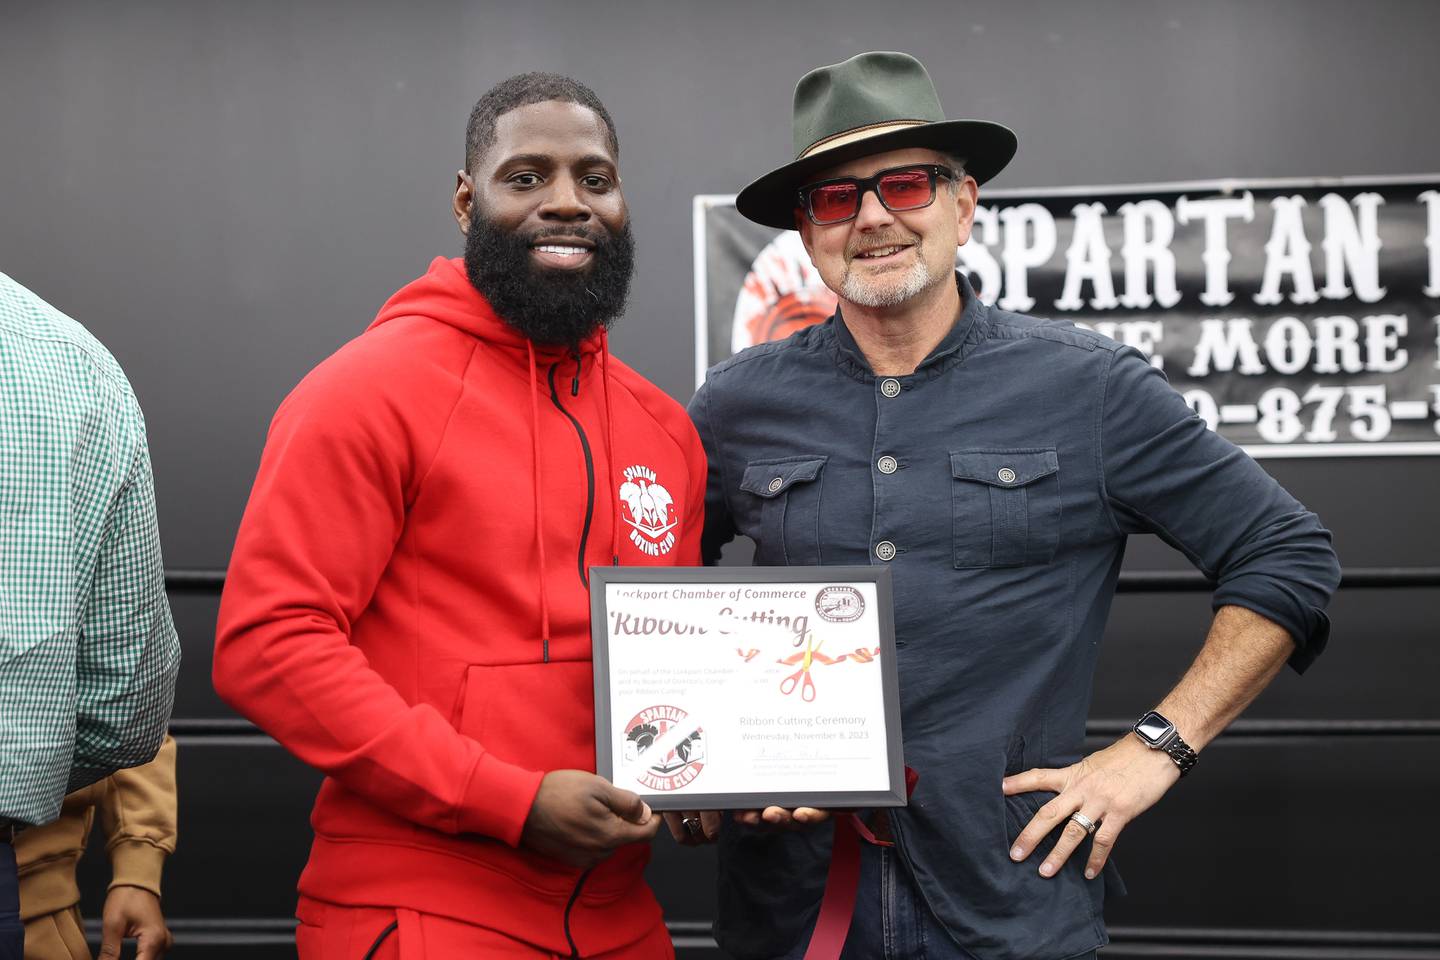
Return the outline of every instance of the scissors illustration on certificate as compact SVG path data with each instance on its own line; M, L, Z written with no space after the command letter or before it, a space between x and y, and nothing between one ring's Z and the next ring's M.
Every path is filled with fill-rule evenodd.
M807 632L805 636L805 649L799 670L781 681L780 688L782 695L791 695L799 684L801 691L801 698L807 702L813 702L816 697L816 689L811 671L815 655L824 643L814 644L814 632Z

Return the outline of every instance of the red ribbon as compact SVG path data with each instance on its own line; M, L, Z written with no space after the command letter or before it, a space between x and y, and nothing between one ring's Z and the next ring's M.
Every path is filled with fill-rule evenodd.
M860 839L876 846L893 846L893 842L878 839L855 813L845 813L835 817L832 850L825 891L816 924L803 960L838 960L845 944L853 915L860 870ZM907 765L905 772L907 798L912 794L919 775Z

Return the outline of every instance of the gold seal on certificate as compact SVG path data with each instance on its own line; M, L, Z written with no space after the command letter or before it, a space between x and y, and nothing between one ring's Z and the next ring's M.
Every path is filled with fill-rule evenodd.
M597 773L640 795L655 809L745 809L770 805L830 807L904 806L906 796L899 724L898 691L889 569L878 567L633 568L591 567L592 631L595 678Z

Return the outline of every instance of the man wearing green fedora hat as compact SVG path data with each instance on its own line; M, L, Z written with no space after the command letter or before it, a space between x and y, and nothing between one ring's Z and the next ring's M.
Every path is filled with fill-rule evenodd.
M811 260L840 306L827 322L743 352L712 369L689 407L710 458L703 554L710 563L737 533L755 540L757 564L877 564L892 569L905 760L920 776L909 805L874 822L893 845L865 847L845 957L1086 958L1107 941L1102 913L1105 896L1123 889L1108 857L1123 829L1192 769L1197 755L1287 663L1301 671L1322 651L1330 630L1323 609L1339 578L1328 530L1242 452L1207 428L1141 353L1073 325L1009 313L982 302L956 267L956 248L968 241L980 186L1015 154L1016 136L998 123L946 119L924 66L902 53L869 53L807 73L794 91L794 160L753 182L736 198L738 211L757 223L798 230ZM1128 535L1157 532L1216 582L1214 622L1196 661L1178 685L1154 705L1137 700L1135 729L1098 753L1082 753L1096 655ZM807 949L825 885L830 831L802 829L824 812L771 808L761 813L668 816L676 836L719 838L718 941L736 957L800 957Z

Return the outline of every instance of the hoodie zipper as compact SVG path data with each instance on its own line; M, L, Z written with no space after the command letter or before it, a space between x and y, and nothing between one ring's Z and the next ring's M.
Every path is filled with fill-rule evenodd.
M591 868L586 870L579 876L565 909L564 918L564 931L567 942L570 947L572 958L579 958L580 954L570 930L570 917L571 911L578 899L583 885L593 869Z
M586 548L594 511L595 499L595 478L593 457L588 438L580 422L561 403L556 384L556 373L560 364L558 361L550 367L548 379L552 404L569 420L577 433L583 452L586 471L587 496L586 509L577 558L577 568L582 585L588 589L588 577L585 566ZM578 395L578 365L573 387L573 395Z

